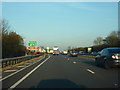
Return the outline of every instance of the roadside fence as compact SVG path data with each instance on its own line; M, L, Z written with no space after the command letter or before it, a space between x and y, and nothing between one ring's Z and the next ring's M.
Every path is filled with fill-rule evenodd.
M38 55L25 56L12 58L0 59L1 68L3 68L7 66L11 66L22 62L25 61L38 57L42 55L43 54L36 54Z

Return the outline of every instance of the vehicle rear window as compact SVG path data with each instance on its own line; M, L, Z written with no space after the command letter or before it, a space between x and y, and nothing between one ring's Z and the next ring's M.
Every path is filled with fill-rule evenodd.
M54 50L54 52L59 52L59 50Z
M120 53L120 49L109 49L109 51L108 49L109 53L115 54L116 53Z
M77 53L77 51L72 51L72 53Z

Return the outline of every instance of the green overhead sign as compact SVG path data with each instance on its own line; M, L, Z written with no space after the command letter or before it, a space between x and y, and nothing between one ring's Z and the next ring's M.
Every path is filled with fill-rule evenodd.
M28 46L37 46L37 41L28 41Z

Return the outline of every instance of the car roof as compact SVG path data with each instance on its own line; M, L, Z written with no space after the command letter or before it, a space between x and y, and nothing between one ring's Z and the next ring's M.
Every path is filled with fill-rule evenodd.
M104 48L107 49L120 49L120 48L116 47L111 47L113 48Z
M113 47L111 48L104 48L104 50L119 50L120 48L114 47L116 48Z

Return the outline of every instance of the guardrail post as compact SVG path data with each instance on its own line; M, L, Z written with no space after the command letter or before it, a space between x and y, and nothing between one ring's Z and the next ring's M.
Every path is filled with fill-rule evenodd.
M5 64L6 67L8 65L8 61L6 61Z
M2 62L2 68L4 68L6 66L6 62Z
M2 61L2 63L2 69L4 66Z

